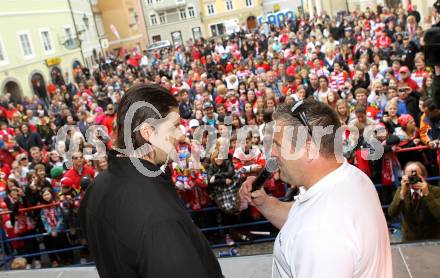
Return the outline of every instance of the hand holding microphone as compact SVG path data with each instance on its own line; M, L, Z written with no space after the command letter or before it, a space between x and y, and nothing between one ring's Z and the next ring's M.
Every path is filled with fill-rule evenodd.
M242 185L239 191L240 203L240 210L244 210L247 209L249 204L250 204L258 208L259 207L264 206L269 198L264 189L264 184L272 175L272 173L278 171L278 165L275 158L269 158L266 163L266 167L260 172L258 176L249 176L246 180Z

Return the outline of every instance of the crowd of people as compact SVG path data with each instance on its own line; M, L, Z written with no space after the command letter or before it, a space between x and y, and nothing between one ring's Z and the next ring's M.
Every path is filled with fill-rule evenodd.
M401 171L409 161L420 161L426 168L426 176L438 176L437 140L431 120L439 116L432 99L433 68L425 67L423 35L425 30L436 22L437 14L434 9L423 19L414 5L410 10L401 7L394 9L379 7L331 17L324 13L319 16L300 16L277 25L261 26L254 30L245 30L223 37L190 41L185 44L143 53L123 51L107 53L106 57L99 57L91 69L77 65L72 75L54 76L51 84L19 102L11 102L8 94L0 96L0 193L3 197L2 210L3 239L31 235L30 239L13 241L5 245L8 255L39 253L39 238L31 236L44 232L43 241L46 251L60 249L75 244L84 244L76 214L82 196L94 177L107 168L106 157L96 157L99 145L111 149L115 118L121 98L130 86L141 83L157 83L168 89L178 99L182 134L177 143L178 159L171 164L171 175L177 190L187 208L196 211L214 204L221 209L225 222L260 218L258 211L250 208L245 217L234 215L238 212L236 195L240 183L247 175L256 175L266 165L267 153L262 144L266 125L271 121L272 113L279 104L313 98L332 107L348 130L344 134L344 155L349 162L362 169L377 184L383 184L378 190L382 205L390 204L401 177L409 175ZM222 156L220 137L211 151L207 149L207 133L198 138L193 132L202 125L212 126L220 134L231 132L227 156ZM287 185L275 174L265 185L266 191L273 196L291 200L299 185ZM371 161L364 158L370 142L361 135L369 127L384 147L384 155L378 160ZM49 254L52 266L72 263L75 259L73 251ZM258 132L249 133L244 145L238 144L238 130L245 125L258 125ZM86 135L90 127L101 124L108 132L95 135L101 144L91 141ZM27 257L28 267L41 268L41 256ZM65 132L62 142L56 139L60 129L68 125L77 127ZM440 219L428 204L419 208L434 216L425 220ZM194 167L193 153L201 158L201 167ZM355 128L360 131L355 144L351 144L354 136L350 131ZM83 262L88 253L84 250L79 253ZM39 208L27 211L20 210L34 205ZM228 244L234 241L226 231ZM423 239L423 233L410 238ZM392 216L399 209L393 207Z

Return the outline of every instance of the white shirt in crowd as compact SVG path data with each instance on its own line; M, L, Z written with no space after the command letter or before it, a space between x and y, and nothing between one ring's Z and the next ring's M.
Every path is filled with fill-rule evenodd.
M272 273L272 278L285 278L289 277L302 278L315 278L319 277L332 278L387 278L392 277L392 270L391 251L387 226L375 188L368 176L354 166L344 162L340 167L323 178L308 190L298 196L289 213L288 218L278 235L274 245L274 257Z
M140 66L148 66L149 60L148 62L148 58L145 54L144 57L143 55L140 62Z

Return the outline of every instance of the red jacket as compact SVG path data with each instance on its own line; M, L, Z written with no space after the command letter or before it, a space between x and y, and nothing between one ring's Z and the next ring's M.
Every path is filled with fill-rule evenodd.
M391 41L390 37L386 36L381 36L377 41L376 46L380 48L387 48L391 45L392 41Z
M78 191L80 190L80 184L82 177L89 176L92 180L95 176L95 172L94 169L88 166L84 165L82 170L81 174L74 168L73 167L67 171L66 172L63 176L64 177L69 177L73 182L73 188Z
M419 91L420 88L419 87L416 81L415 81L410 77L405 80L402 80L414 91Z
M104 126L106 126L108 131L108 135L110 136L112 135L113 127L113 122L116 117L116 114L112 114L114 115L106 115L104 119L104 123L103 121Z

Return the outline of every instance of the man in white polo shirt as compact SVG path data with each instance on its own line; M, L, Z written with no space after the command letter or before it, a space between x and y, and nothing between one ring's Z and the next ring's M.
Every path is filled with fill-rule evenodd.
M281 105L274 114L275 126L272 149L272 156L276 157L280 168L281 178L289 184L302 185L305 190L293 203L284 203L273 197L267 196L263 189L251 192L252 183L256 177L249 177L239 190L243 209L248 204L255 206L280 231L274 244L273 278L283 277L312 278L320 277L333 278L357 277L368 278L392 278L392 267L390 246L387 226L375 188L368 176L347 162L338 162L337 154L341 153L340 145L335 144L335 134L340 125L337 115L329 106L312 100L307 100L293 105ZM287 138L289 133L285 131L288 126L294 127L293 138L296 138L298 127L303 127L307 134L306 144L295 144L295 140ZM333 125L333 133L322 136L320 141L313 129L318 126L327 127ZM297 155L296 159L292 159L292 155Z

